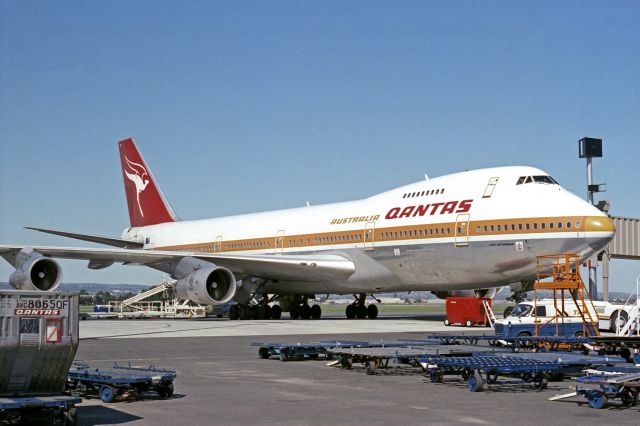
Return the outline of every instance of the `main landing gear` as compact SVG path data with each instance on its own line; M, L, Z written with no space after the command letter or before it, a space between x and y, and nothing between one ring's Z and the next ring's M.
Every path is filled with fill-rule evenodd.
M367 318L373 319L377 318L378 314L378 309L375 304L365 305L366 298L366 294L363 293L358 296L354 295L356 300L350 304L346 308L346 315L348 319L352 319L356 318L361 319Z
M300 318L305 320L310 319L320 319L322 312L320 306L316 304L309 306L308 302L308 298L304 297L299 305L292 307L290 311L290 315L291 319L295 320Z
M232 320L267 319L280 319L282 311L279 305L275 305L271 306L265 303L253 304L255 305L241 304L232 305L229 310L229 318Z

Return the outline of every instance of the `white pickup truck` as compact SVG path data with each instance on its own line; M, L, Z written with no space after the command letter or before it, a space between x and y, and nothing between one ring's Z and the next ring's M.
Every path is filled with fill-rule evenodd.
M549 334L555 334L555 308L553 299L542 299L535 303L536 312L534 312L534 301L520 302L507 317L497 320L495 324L495 333L507 336L529 336L533 334L536 318L539 324L548 324ZM591 316L595 318L596 314L598 318L598 328L602 330L609 330L615 332L619 323L620 328L626 323L629 317L629 313L624 306L601 301L594 301L595 313L591 311ZM564 335L571 336L582 335L582 320L575 305L572 300L564 300L564 311L557 316L561 317L564 325ZM557 301L556 306L560 309L562 301Z

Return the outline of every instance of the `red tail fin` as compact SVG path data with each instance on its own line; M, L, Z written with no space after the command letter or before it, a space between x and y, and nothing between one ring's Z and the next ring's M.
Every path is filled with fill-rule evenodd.
M122 170L131 226L136 227L172 222L177 220L170 205L166 202L156 182L134 143L133 139L130 138L119 142L119 147Z

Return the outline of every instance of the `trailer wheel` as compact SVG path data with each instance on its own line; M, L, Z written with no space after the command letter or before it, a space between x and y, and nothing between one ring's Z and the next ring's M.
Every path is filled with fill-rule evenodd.
M468 320L465 322L465 326L468 327L473 327L474 323L470 320Z
M367 375L375 375L375 369L376 371L375 362L373 361L367 361L365 364L365 370Z
M538 378L534 379L533 383L535 388L537 391L541 391L547 388L548 384L548 382L546 378L542 377L540 378Z
M61 421L62 425L67 426L73 426L77 425L78 421L78 417L77 410L75 407L71 407L66 411L62 413Z
M622 404L626 407L628 407L635 406L638 400L638 391L630 388L624 388L620 393L619 397L620 397Z
M259 354L260 358L265 359L271 358L270 357L269 349L266 347L262 347L260 348L259 349Z
M161 384L158 389L158 393L161 398L169 398L172 396L174 391L174 387L172 382L166 382L162 384Z
M103 385L100 389L99 393L100 397L100 398L103 402L108 403L112 402L115 398L116 394L116 390L112 387L108 385Z
M605 408L608 402L607 396L602 392L597 390L593 390L589 395L589 404L592 408L599 409Z
M351 369L352 365L352 362L350 358L343 356L341 359L341 364L342 368L347 369Z
M288 350L286 348L282 348L279 353L279 357L280 361L284 362L285 361L289 358Z
M469 390L472 392L478 392L483 390L484 384L482 377L479 372L474 374L474 375L469 378L468 383Z
M615 311L611 317L610 324L610 328L609 328L611 332L617 332L618 326L621 330L625 326L628 320L628 313L623 310Z
M441 369L438 368L434 368L430 370L430 378L432 382L433 383L441 383L443 380L443 374Z
M447 319L444 320L444 325L446 326L450 326L451 324L451 322Z

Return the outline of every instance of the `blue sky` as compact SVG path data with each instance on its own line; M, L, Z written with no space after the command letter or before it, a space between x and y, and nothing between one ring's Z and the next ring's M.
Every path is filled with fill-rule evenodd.
M577 140L586 135L603 138L605 158L594 160L596 182L607 182L607 192L599 196L610 200L614 215L639 217L640 136L640 6L637 2L407 1L248 1L164 2L160 1L46 2L0 0L0 243L78 245L73 241L23 230L25 224L117 236L128 223L116 142L133 136L175 210L184 220L354 199L431 176L487 166L522 164L544 168L570 190L583 196L585 191L585 164L577 158ZM83 262L64 262L66 281L152 283L162 275L142 268L115 266L102 271L88 271ZM631 290L640 271L640 262L617 261L612 264L612 290ZM6 279L13 269L3 261L0 266L0 280Z

